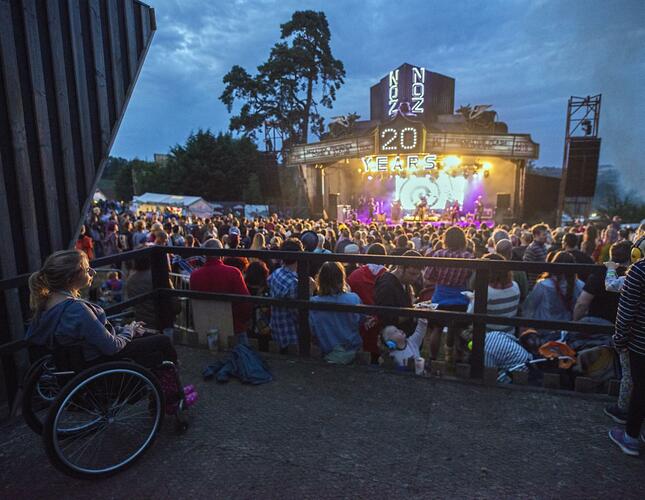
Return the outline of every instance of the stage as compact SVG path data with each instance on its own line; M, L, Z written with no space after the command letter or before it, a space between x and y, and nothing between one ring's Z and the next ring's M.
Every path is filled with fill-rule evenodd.
M375 214L381 214L381 222L403 221L414 214L423 199L428 213L442 214L453 207L459 206L459 224L470 225L468 214L476 214L479 202L488 212L480 218L489 222L507 220L522 212L526 162L539 156L539 145L533 142L528 134L512 134L505 123L497 121L497 114L487 106L464 106L454 113L454 79L404 63L371 88L371 120L362 121L354 114L335 118L321 142L294 146L288 153L286 165L300 169L312 213L316 216L326 213L329 218L344 218L338 208L350 206L356 220L378 222ZM424 217L422 222L440 225L453 219L436 220L432 217ZM391 209L398 204L394 217Z

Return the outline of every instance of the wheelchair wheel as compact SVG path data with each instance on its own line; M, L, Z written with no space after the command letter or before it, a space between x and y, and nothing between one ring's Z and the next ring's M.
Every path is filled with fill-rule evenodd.
M31 429L38 434L42 434L43 426L48 411L61 389L61 378L54 374L55 368L53 364L53 356L47 355L37 361L31 366L27 375L23 386L22 413L24 420Z
M157 378L148 370L134 363L122 362L109 362L88 369L80 373L67 383L50 408L44 427L43 438L45 449L52 464L65 474L85 479L89 479L108 476L124 470L143 454L153 442L163 421L165 403L163 393Z

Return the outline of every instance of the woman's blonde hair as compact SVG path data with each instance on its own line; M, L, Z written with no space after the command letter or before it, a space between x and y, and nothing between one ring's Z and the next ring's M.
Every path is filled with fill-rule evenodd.
M43 311L51 294L57 291L69 291L69 288L79 276L79 271L83 262L88 263L87 255L81 250L73 249L75 250L64 250L53 253L46 259L42 267L39 271L32 273L29 279L30 301L30 308L37 315Z
M336 295L347 291L347 288L345 276L345 271L342 265L338 262L329 261L324 263L321 267L316 280L318 291L318 295Z
M253 238L253 240L250 249L253 250L264 250L266 245L265 238L263 234L261 233L256 233Z

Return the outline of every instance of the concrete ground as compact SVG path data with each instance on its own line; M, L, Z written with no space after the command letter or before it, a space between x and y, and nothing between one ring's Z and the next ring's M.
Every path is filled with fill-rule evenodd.
M626 457L609 441L606 434L611 422L602 412L603 400L558 394L484 387L469 384L386 373L360 366L343 367L327 366L318 362L273 356L268 359L276 380L263 386L245 386L234 380L225 385L201 381L200 370L215 357L208 351L179 347L185 382L195 382L202 398L191 412L191 427L186 435L176 436L169 420L154 446L131 469L106 480L90 482L67 478L48 464L40 439L20 421L0 426L0 498L157 498L528 498L643 498L645 494L645 458Z

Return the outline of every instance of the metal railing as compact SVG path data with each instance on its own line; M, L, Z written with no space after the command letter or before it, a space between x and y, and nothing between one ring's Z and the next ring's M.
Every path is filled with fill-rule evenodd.
M191 322L189 299L201 299L259 304L284 307L293 307L299 311L299 356L309 356L311 351L311 336L308 317L308 310L354 312L373 315L377 314L410 317L424 317L433 320L466 322L473 324L473 337L470 361L472 378L482 379L484 371L484 342L487 323L555 330L564 330L585 333L612 334L613 326L569 321L550 321L521 317L510 318L486 314L489 277L491 272L517 270L529 273L555 272L559 274L588 273L598 270L601 266L577 264L557 264L471 259L336 254L320 254L300 252L264 251L153 246L92 261L93 266L113 266L122 262L143 257L150 257L153 291L105 308L107 315L120 313L151 297L159 314L162 307L162 298L169 296L180 297L186 304L185 318L180 321L188 326ZM475 275L474 286L475 298L473 313L366 305L348 305L310 301L309 279L311 267L327 261L336 261L344 263L394 265L425 267L429 266L471 269ZM258 258L264 260L288 260L297 262L298 288L297 298L291 299L191 291L187 288L185 279L169 272L167 253L176 254L185 257L198 255L215 257L234 256ZM17 366L13 355L27 345L18 336L11 341L0 346L0 358L6 373ZM5 293L26 287L28 274L0 281L0 292ZM10 401L18 386L17 377L4 377ZM167 285L172 277L176 288L170 289Z

